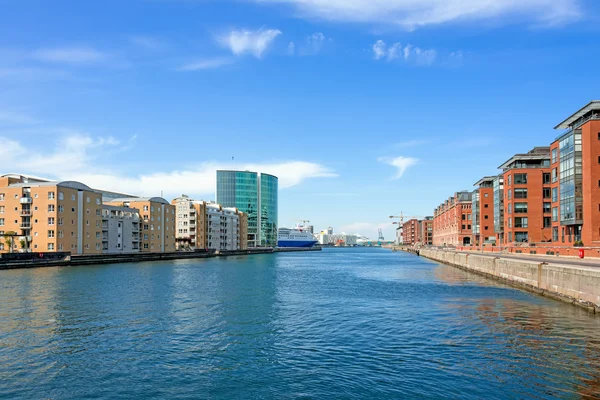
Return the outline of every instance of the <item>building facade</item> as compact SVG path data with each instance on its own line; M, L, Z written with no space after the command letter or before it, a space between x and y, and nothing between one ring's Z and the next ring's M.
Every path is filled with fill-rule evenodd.
M405 222L404 222L402 227L403 233L403 244L406 245L413 246L419 242L419 221L416 219L411 219Z
M141 220L139 210L134 208L104 205L102 207L102 253L108 254L129 253L136 253L141 251Z
M72 181L56 182L19 175L5 175L0 177L0 239L0 252L50 252L63 251L75 254L102 254L102 249L102 203L101 194L81 183Z
M433 245L438 246L448 246L471 245L472 221L472 192L460 191L448 199L434 210L433 223Z
M503 174L494 177L493 184L493 194L494 202L493 206L494 220L494 234L496 238L496 244L504 244L504 181Z
M235 208L247 215L248 223L248 237L247 241L249 247L275 247L277 243L278 211L278 178L268 174L245 171L234 171L218 170L217 175L217 185L216 202L227 208Z
M551 180L550 155L550 147L537 147L524 154L516 154L499 167L503 171L504 191L504 244L525 243L539 243L552 241Z
M429 216L424 219L418 221L419 226L418 229L418 242L423 245L433 245L433 216Z
M140 212L142 228L141 235L141 252L172 252L176 251L175 229L175 207L161 197L153 197L151 198L119 198L110 200L107 205L137 209Z
M472 198L472 242L474 245L487 244L492 244L496 243L496 238L494 222L494 181L496 177L492 176L488 176L483 178L474 184L477 188L473 193Z

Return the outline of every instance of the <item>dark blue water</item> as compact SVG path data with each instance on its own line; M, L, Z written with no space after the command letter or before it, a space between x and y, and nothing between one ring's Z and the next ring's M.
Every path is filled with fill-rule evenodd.
M600 320L574 307L500 285L450 267L441 266L413 256L380 249L344 249L310 253L296 253L209 260L6 271L0 271L0 398L54 399L115 398L163 399L167 398L262 399L300 398L319 399L459 398L464 399L549 398L598 398L600 394Z

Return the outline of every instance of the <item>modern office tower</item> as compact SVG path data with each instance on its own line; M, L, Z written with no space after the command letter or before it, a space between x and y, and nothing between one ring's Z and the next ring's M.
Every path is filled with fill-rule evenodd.
M433 225L433 245L439 246L450 245L455 246L471 244L472 221L472 192L460 191L448 199L434 210Z
M107 204L108 205L130 208L140 210L142 229L141 252L173 252L176 250L175 241L175 207L161 197L153 197L151 198L119 198L110 200Z
M473 185L478 188L473 192L472 207L472 243L476 245L487 243L496 243L496 238L494 228L494 180L496 177L492 176L488 176L481 179Z
M572 245L577 241L583 241L584 245L588 246L600 244L600 101L592 101L559 124L554 129L563 131L560 135L550 146L552 175L552 241L561 244Z
M536 147L526 154L516 154L499 167L503 171L504 191L504 244L519 243L535 243L551 241L552 218L550 197L551 187L550 147Z
M235 208L248 215L248 247L275 247L277 243L278 209L278 178L268 174L245 171L218 170L217 175L217 185L216 202L226 208Z

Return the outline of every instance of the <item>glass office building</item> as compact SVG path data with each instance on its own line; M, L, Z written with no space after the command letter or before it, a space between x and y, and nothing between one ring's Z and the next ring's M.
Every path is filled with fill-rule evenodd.
M247 171L236 171L218 170L217 175L217 186L216 201L224 207L235 207L248 215L248 247L275 247L277 243L278 217L278 178L271 175Z

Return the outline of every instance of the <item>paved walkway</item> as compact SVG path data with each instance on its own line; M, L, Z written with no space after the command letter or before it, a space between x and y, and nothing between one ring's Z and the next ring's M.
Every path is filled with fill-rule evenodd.
M455 251L458 253L471 254L475 254L480 256L510 258L527 261L544 262L550 264L576 266L595 267L600 269L600 259L596 258L587 258L581 259L573 257L565 256L536 255L516 254L512 253L490 252L464 251ZM454 250L445 250L449 252Z

